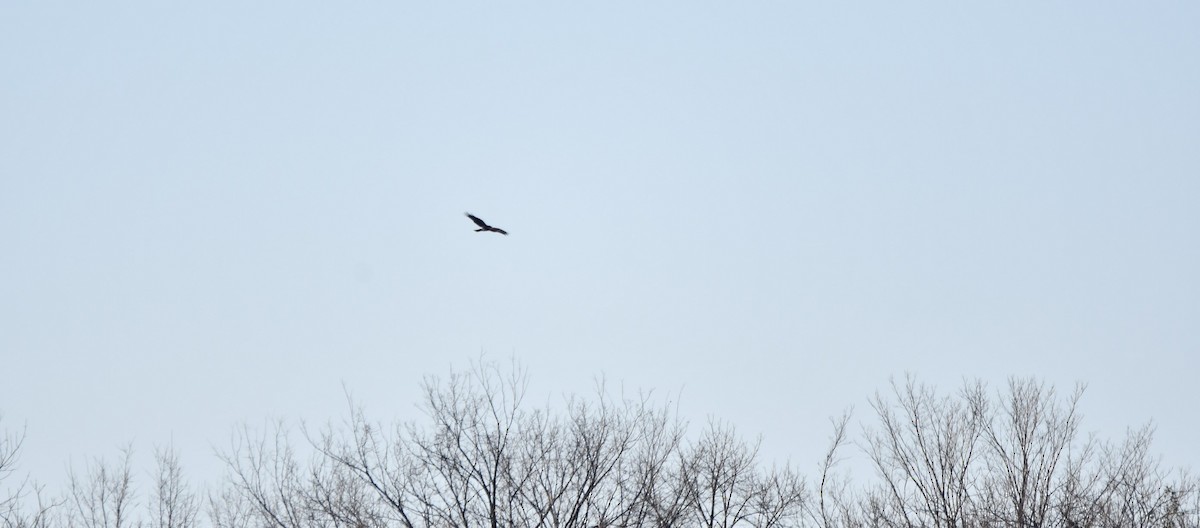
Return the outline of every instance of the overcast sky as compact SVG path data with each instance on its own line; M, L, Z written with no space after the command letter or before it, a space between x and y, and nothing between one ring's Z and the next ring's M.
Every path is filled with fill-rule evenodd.
M865 422L868 396L907 371L950 392L965 378L982 378L998 390L1008 375L1037 376L1065 391L1085 381L1084 428L1110 438L1153 419L1157 450L1168 464L1200 468L1196 377L1200 358L1200 2L226 2L45 2L0 4L0 411L8 428L28 427L22 468L44 482L60 483L68 462L115 454L128 441L143 455L173 440L192 475L217 475L212 448L227 445L234 425L273 418L322 422L344 415L344 385L379 419L413 418L420 380L477 359L518 360L529 369L536 402L590 390L596 377L669 396L693 424L714 417L731 421L748 437L763 434L765 455L813 468L828 433L826 418L854 405ZM474 233L468 210L511 234Z

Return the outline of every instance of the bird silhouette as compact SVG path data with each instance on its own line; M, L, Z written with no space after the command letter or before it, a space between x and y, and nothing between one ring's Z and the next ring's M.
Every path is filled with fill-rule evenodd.
M489 225L481 219L469 213L464 213L480 228L475 230L476 232L487 231L496 232L505 235L509 234L506 231Z

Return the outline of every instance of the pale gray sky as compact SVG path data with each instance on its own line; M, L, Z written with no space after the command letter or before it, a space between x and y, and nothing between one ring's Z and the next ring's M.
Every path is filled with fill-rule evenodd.
M682 396L681 412L696 423L715 415L764 440L765 453L810 467L821 456L828 416L857 405L906 370L949 391L969 376L1000 385L1008 374L1037 375L1066 391L1074 381L1088 382L1084 427L1110 437L1153 418L1165 462L1200 467L1195 379L1200 359L1200 4L1189 2L922 3L688 2L47 2L0 4L0 410L9 426L28 424L24 468L45 482L60 482L67 461L113 453L128 440L143 454L174 439L194 474L216 474L210 446L225 445L234 424L273 417L317 421L341 416L343 382L378 417L411 417L420 379L480 357L520 360L531 370L534 399L590 390L593 376ZM463 211L476 213L512 235L476 234Z

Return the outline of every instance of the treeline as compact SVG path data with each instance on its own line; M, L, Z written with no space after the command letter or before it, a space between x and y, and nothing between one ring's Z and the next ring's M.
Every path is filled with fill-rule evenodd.
M64 492L53 495L14 474L24 434L0 427L0 522L5 527L231 527L806 527L833 528L884 527L1177 527L1200 527L1200 496L1197 478L1161 467L1150 453L1151 429L1135 429L1120 441L1103 441L1081 433L1079 408L1082 386L1063 396L1037 380L1014 378L998 391L974 381L947 395L907 378L871 399L872 412L859 431L851 433L849 413L831 422L830 444L806 477L793 468L760 462L756 443L743 440L731 426L713 422L694 432L668 407L645 397L613 396L601 389L591 398L572 397L558 410L527 405L525 373L485 364L424 383L423 422L383 424L371 420L354 404L342 425L302 431L300 442L281 424L262 432L242 427L220 456L228 476L215 490L189 486L178 456L169 450L157 451L153 483L139 488L126 450L117 463L94 462L81 473L69 472ZM838 462L859 455L874 469L851 480Z

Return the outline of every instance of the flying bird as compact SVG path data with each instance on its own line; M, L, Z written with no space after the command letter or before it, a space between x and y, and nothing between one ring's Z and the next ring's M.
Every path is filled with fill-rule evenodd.
M481 219L469 213L464 213L480 228L475 230L477 232L487 231L496 232L505 235L509 234L504 230L490 226L485 222Z

